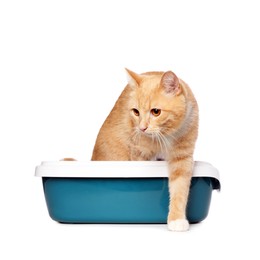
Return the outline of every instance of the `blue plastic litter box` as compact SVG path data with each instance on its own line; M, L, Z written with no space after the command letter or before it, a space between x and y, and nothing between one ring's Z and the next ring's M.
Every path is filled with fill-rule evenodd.
M49 214L53 220L64 223L166 223L167 219L169 199L168 186L168 172L167 163L163 161L136 162L130 161L92 161L88 162L70 161L61 161L57 162L43 162L40 166L36 167L36 176L42 177L44 193ZM193 223L200 222L206 218L208 214L211 200L212 190L220 190L219 174L217 169L210 164L205 162L195 162L188 203L186 211L188 222Z

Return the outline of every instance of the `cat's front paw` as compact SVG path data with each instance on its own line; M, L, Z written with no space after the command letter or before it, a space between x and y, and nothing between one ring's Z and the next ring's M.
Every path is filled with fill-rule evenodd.
M172 231L180 231L178 232L187 231L189 228L189 222L185 219L179 219L172 221L168 222L168 229Z

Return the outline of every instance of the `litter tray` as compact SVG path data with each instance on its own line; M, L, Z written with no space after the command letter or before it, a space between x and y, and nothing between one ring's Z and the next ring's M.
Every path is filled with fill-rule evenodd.
M167 223L169 199L168 184L168 172L167 163L163 161L142 161L138 162L130 161L92 161L88 162L70 161L61 161L57 162L44 162L36 168L35 176L42 177L44 193L49 214L53 220L64 223ZM217 169L210 164L205 162L195 162L186 212L188 221L192 223L200 222L206 218L208 214L211 200L212 190L220 190L219 175Z

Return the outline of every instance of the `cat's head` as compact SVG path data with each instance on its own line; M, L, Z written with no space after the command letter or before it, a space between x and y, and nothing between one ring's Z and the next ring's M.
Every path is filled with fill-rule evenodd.
M172 71L162 72L150 72L142 74L138 74L126 69L128 76L128 84L132 89L129 101L129 109L131 124L136 133L141 134L155 138L161 135L166 136L171 136L181 124L185 117L186 105L184 94L184 90L177 76Z

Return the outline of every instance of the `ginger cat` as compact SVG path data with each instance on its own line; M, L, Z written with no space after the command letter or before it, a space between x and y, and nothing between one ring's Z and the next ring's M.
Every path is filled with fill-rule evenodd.
M150 72L138 74L126 69L129 77L128 84L122 92L115 105L102 126L98 135L93 152L92 160L165 160L168 162L169 174L169 185L170 201L168 217L168 229L175 231L185 231L189 229L189 224L186 218L186 207L193 167L193 154L198 132L198 108L197 103L191 90L185 82L180 79L171 71L163 72Z

